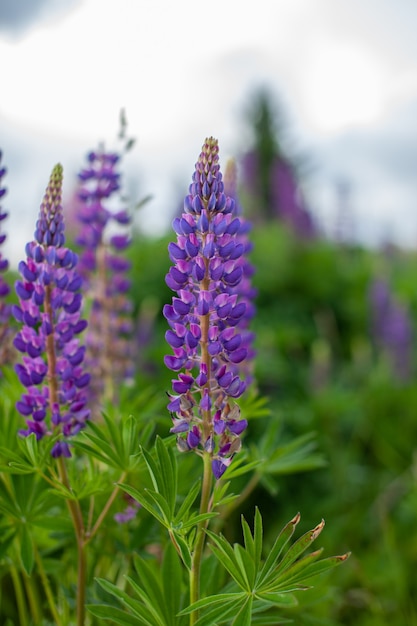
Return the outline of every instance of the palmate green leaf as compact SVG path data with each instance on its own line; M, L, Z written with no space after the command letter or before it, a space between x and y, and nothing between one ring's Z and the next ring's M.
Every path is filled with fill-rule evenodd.
M257 592L256 595L257 598L265 601L276 606L287 608L297 606L298 602L297 598L290 592L285 593L275 592L268 592Z
M30 576L32 572L34 564L34 545L31 531L27 524L22 524L20 530L20 555L23 567L27 575Z
M284 444L277 445L274 435L270 430L261 442L258 449L255 445L251 447L251 457L254 458L262 459L260 473L268 475L285 475L319 468L325 466L326 462L323 456L316 452L317 446L314 432L306 433Z
M180 533L175 531L170 532L171 539L177 548L184 564L189 571L191 570L192 566L192 559L190 547L188 543Z
M251 620L253 600L253 596L248 596L245 602L238 612L231 625L232 626L251 626Z
M275 575L284 570L296 560L312 543L320 534L324 527L324 520L322 520L315 528L302 535L289 549L275 570Z
M246 521L242 518L244 546L236 544L232 547L222 535L216 535L210 531L206 531L211 541L209 545L214 555L242 590L243 596L251 600L241 606L233 624L245 626L251 624L252 611L258 613L269 610L273 607L287 608L295 605L298 601L292 592L306 588L305 581L336 566L348 558L348 555L319 560L322 550L317 550L299 558L319 535L324 526L323 521L313 529L304 534L284 552L285 547L292 536L300 518L299 513L285 526L277 538L264 563L261 563L262 541L262 519L260 513L256 510L253 534ZM206 599L206 604L212 601L211 597ZM222 624L223 620L219 619L218 623ZM254 597L257 601L252 605Z
M182 570L181 564L177 553L171 542L165 547L161 573L164 603L163 602L167 623L171 626L175 626L177 622L176 616L181 607L181 592Z
M164 527L169 528L169 525L157 506L154 499L149 496L148 490L140 491L133 487L129 485L123 483L119 483L120 488L131 496L140 503L143 507L145 509L159 521Z
M287 587L290 584L294 586L303 584L310 579L328 571L339 565L348 559L351 553L348 553L337 556L328 557L315 562L318 557L323 551L319 550L309 555L298 561L290 568L281 574L281 578ZM280 585L280 581L279 578L273 586L278 589Z
M289 541L293 535L296 527L300 520L300 515L298 512L284 527L279 534L272 547L262 568L261 568L257 582L258 586L262 584L268 575L274 568L285 546Z
M114 622L120 626L138 626L138 624L150 624L145 620L137 616L133 616L120 609L104 604L89 604L85 606L89 612L96 617Z
M232 603L236 606L242 603L246 599L247 595L245 592L233 592L231 593L221 593L203 598L192 604L187 607L180 612L179 611L179 615L186 615L192 612L201 610L207 607L212 607L219 604L225 606Z
M195 626L210 626L227 623L235 616L244 601L246 596L242 596L231 602L226 602L209 606L209 607L198 619Z
M252 614L252 624L259 626L276 626L284 624L294 623L292 619L284 618L280 613L276 612L269 612L266 614Z
M80 432L73 440L74 446L87 455L95 458L106 465L127 472L132 471L137 465L140 459L139 448L139 440L143 434L144 439L148 438L149 427L145 428L141 434L139 430L139 422L131 415L123 416L118 418L110 417L103 412L103 422L98 424L91 420L87 421L87 427Z
M192 506L196 500L200 492L201 486L201 480L197 481L194 484L188 492L181 505L176 513L173 521L174 525L178 525L188 514Z
M239 586L246 591L248 590L248 582L246 573L241 571L241 562L236 559L236 555L232 547L222 534L217 535L210 531L206 530L207 533L213 543L210 546L211 550L226 569Z
M133 598L127 593L108 581L98 578L97 581L104 590L106 591L127 607L133 614L135 616L141 620L141 623L147 624L147 626L166 626L160 619L151 606L151 610L141 602Z
M257 572L258 571L262 554L263 535L262 520L258 507L255 508L254 530L254 534L252 535L249 525L242 515L241 521L245 548L253 561Z

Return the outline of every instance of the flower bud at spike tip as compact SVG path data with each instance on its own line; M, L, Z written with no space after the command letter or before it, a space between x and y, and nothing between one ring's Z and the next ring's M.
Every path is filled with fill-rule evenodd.
M178 374L178 379L173 380L173 391L180 399L179 403L170 402L169 407L173 414L174 427L181 419L181 432L177 432L179 450L195 449L199 454L211 454L213 474L218 480L230 464L234 455L240 448L240 437L247 425L246 420L235 421L234 399L241 396L247 385L247 357L253 354L249 344L252 338L247 329L246 310L253 311L248 305L250 295L248 291L241 292L239 284L246 279L244 254L247 247L242 242L242 229L236 199L226 194L219 162L218 141L211 137L204 142L184 204L184 213L172 223L178 239L169 245L169 255L173 265L166 277L166 284L177 294L172 297L172 305L164 306L164 314L171 328L165 336L174 354L165 356L165 365ZM186 414L183 409L185 397L189 405Z

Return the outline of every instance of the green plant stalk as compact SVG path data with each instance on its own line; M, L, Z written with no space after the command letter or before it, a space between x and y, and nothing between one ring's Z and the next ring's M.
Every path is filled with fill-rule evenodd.
M190 582L190 603L196 602L200 596L200 579L201 565L206 534L205 529L207 525L207 521L201 521L197 528L196 541L192 559L192 565L189 578ZM206 452L203 456L204 467L200 508L200 514L207 513L209 510L212 481L211 454ZM198 618L198 611L193 611L190 615L190 626L194 625Z
M56 626L62 626L61 618L57 610L54 596L51 589L50 583L43 566L42 559L35 544L35 558L38 570L41 580L43 587L54 622ZM40 621L38 617L36 623Z
M85 618L86 577L87 567L87 563L86 544L84 540L84 528L81 509L78 501L71 500L67 500L68 507L72 520L76 538L78 562L77 573L77 626L84 626ZM59 473L63 484L67 489L71 489L69 480L65 464L64 459L61 455L58 460Z
M17 607L19 618L19 622L20 626L28 626L28 618L26 604L21 581L16 567L11 564L10 571L14 588Z
M85 543L86 544L91 541L91 540L96 534L108 513L112 505L120 490L120 488L117 483L101 512L94 525L90 532L86 532ZM123 472L120 477L118 483L123 483L127 476L127 472Z

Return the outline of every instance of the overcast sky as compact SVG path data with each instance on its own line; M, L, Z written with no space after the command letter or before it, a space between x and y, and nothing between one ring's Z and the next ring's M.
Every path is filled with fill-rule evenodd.
M10 190L3 203L11 214L5 225L8 235L6 252L15 260L32 234L39 206L52 166L59 161L64 165L65 189L68 194L86 152L102 141L111 148L117 134L120 108L125 108L130 132L138 141L124 163L130 191L139 198L150 193L154 197L140 216L145 231L162 229L178 204L179 194L185 192L204 138L212 134L219 139L222 163L230 156L239 156L246 146L247 132L243 121L248 99L257 87L268 86L284 106L296 146L315 164L309 179L309 204L329 232L333 228L337 207L336 186L342 182L351 190L347 202L355 235L361 240L374 243L388 237L412 247L417 246L417 37L417 2L413 0L286 0L213 0L209 3L178 0L0 0L0 56L1 60L0 145L8 173L4 181Z

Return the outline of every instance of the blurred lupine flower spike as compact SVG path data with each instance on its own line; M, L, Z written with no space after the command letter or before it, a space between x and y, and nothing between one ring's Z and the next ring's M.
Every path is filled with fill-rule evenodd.
M184 213L172 222L178 240L169 244L169 254L173 264L166 277L166 283L177 295L172 298L172 304L164 306L164 315L171 328L166 333L166 339L174 353L165 357L165 365L179 375L172 382L172 392L168 406L174 423L171 432L176 433L179 450L194 450L200 454L209 453L212 459L212 469L216 479L220 478L241 446L240 436L247 427L247 421L240 418L240 410L235 400L241 396L247 384L235 367L247 358L247 348L244 344L239 326L246 313L247 306L235 289L242 279L243 271L240 260L246 247L240 240L241 220L236 216L234 199L224 194L224 185L220 171L217 140L208 137L203 145L184 204Z
M7 218L8 214L1 206L1 201L7 192L7 188L3 186L2 180L7 171L5 166L1 166L2 156L2 152L0 151L0 367L9 361L9 354L8 354L10 327L9 323L11 311L10 305L6 303L5 299L8 295L10 291L10 287L3 277L4 272L8 270L9 264L7 259L3 255L1 251L1 247L6 239L6 235L2 230L3 221ZM1 368L0 373L1 376Z
M41 205L34 238L26 247L27 260L19 263L19 271L23 279L16 282L16 291L20 304L13 307L14 316L23 326L14 339L14 345L23 355L22 362L15 366L18 377L26 389L17 405L17 410L27 419L27 428L19 432L24 436L34 433L38 439L51 434L59 434L52 450L53 457L71 456L67 439L83 428L90 412L86 405L86 390L91 376L83 371L84 348L77 337L88 325L80 316L82 299L80 291L82 280L76 269L78 257L71 249L65 247L64 224L61 201L63 172L60 164L54 167Z
M397 301L391 291L388 283L380 278L371 283L369 296L371 309L371 333L376 347L387 355L391 363L394 374L399 381L406 382L411 378L411 369L412 355L411 348L413 344L413 332L410 315L406 308Z
M88 154L88 165L79 172L78 209L77 219L83 225L75 241L83 248L80 257L80 271L84 280L84 287L87 298L91 303L88 332L86 336L87 352L86 357L93 380L89 390L98 407L103 399L114 401L117 387L122 381L132 376L132 338L133 328L131 317L131 303L127 295L130 287L130 282L126 275L130 267L130 262L123 256L131 240L126 230L130 223L131 219L127 211L118 207L114 210L106 204L120 191L120 174L117 170L120 159L119 154L100 150Z

